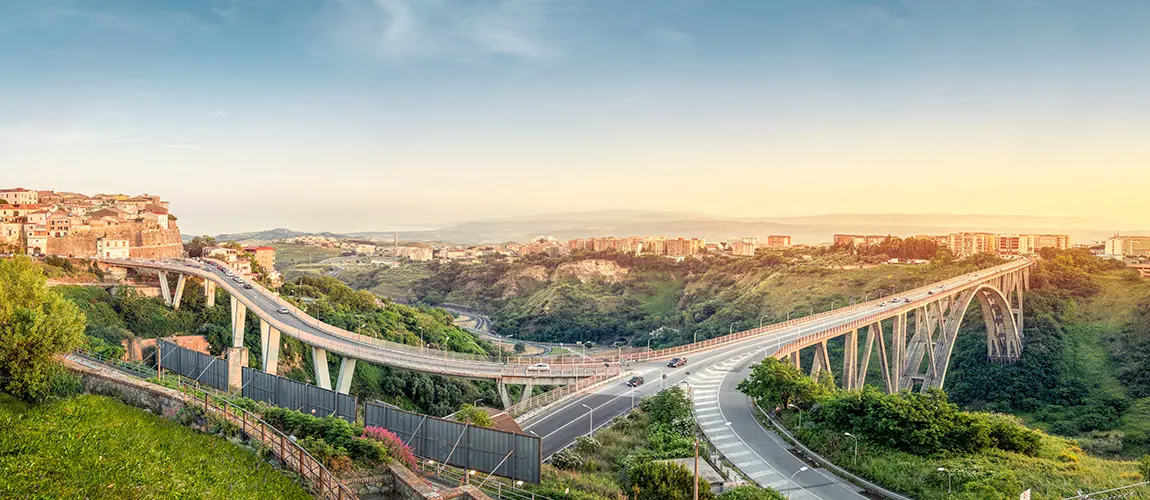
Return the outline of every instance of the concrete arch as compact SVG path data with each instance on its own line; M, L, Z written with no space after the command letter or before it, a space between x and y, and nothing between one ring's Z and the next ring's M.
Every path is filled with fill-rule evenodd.
M1009 299L1001 290L989 284L983 284L960 295L943 321L942 336L934 346L932 362L923 379L922 389L933 387L942 388L944 383L955 341L965 315L972 302L978 300L987 331L988 360L999 362L1014 362L1020 358L1022 347L1022 332Z

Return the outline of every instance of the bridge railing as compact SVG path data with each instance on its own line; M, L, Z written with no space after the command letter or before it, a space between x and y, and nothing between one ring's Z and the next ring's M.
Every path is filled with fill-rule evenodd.
M503 411L513 417L518 417L532 410L544 407L569 396L583 391L602 382L615 378L620 374L617 369L613 374L601 374L581 379L574 383L557 388L508 407Z
M797 325L820 321L826 318L871 307L898 297L924 292L937 288L941 284L950 284L972 273L967 273L938 282L859 303L845 307L826 311L782 322L751 329L686 345L649 351L633 355L624 355L623 360L644 361L665 358L705 351L731 343L791 328ZM980 278L980 280L990 279L1033 264L1032 259L1026 261L1017 261L1004 264L991 269L991 275Z

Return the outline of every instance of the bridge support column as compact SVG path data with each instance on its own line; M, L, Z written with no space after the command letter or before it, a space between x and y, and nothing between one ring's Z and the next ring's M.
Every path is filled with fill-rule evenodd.
M858 343L857 339L858 335L858 330L852 330L844 335L843 367L842 382L842 388L846 390L854 390L859 388L857 383L858 369Z
M246 317L247 307L234 296L231 296L231 313L233 338L232 347L243 347L244 330L246 323Z
M801 370L801 366L799 352L795 351L790 354L790 362L796 370Z
M278 359L280 344L280 331L272 327L265 321L261 319L260 326L261 366L265 372L273 375L277 374Z
M314 372L317 386L326 389L331 389L331 385L327 359L326 352L324 349L312 346Z
M176 288L172 297L172 305L174 309L179 309L182 299L183 292L185 287L186 279L186 275L179 273Z
M526 402L531 396L533 392L534 386L534 382L532 381L524 385L523 392L520 397L520 403Z
M204 281L204 285L205 307L215 307L215 292L218 284L210 280L206 279Z
M348 394L353 377L357 359L345 357L342 359L336 387L336 392L343 394Z
M510 398L504 381L501 379L497 381L497 389L502 403L504 408L507 408L511 406Z
M824 369L833 375L829 358L829 354L827 348L826 341L824 341L814 345L815 349L815 355L810 374L812 378L814 378L817 382L819 373Z
M170 293L170 289L167 272L162 270L157 272L162 298L165 304L165 305L172 306L172 298Z
M228 379L228 386L230 390L236 390L242 388L242 368L248 366L249 362L249 350L245 347L231 347L227 349Z

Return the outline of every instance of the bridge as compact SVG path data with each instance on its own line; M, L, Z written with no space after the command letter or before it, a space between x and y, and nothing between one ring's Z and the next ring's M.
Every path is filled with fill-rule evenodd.
M881 387L886 391L917 390L943 386L949 359L967 307L977 300L987 327L988 362L1013 362L1020 358L1022 347L1022 299L1034 260L1018 260L882 298L687 345L624 356L634 374L645 376L646 384L634 389L618 383L603 385L559 402L549 411L536 412L520 421L524 429L542 437L545 458L573 443L576 438L631 410L632 403L663 388L683 383L690 391L698 423L713 445L755 483L779 489L795 498L862 499L858 488L820 470L801 471L805 464L791 454L787 445L760 425L752 402L737 390L738 383L749 374L750 366L768 355L796 364L811 357L809 372L832 371L827 342L843 337L843 369L836 375L840 387L856 389L865 384L871 358L877 358L882 376ZM688 357L687 366L669 369L664 361L673 357ZM860 330L866 336L859 357ZM814 356L800 355L800 351L813 352Z
M465 354L392 342L348 331L319 321L277 294L252 281L250 289L239 284L210 262L204 264L183 260L98 259L103 265L155 272L158 276L163 300L172 308L179 308L188 276L202 279L208 307L214 307L217 288L230 295L232 342L226 354L230 385L239 386L241 382L241 367L248 364L248 353L244 345L244 332L248 310L257 315L260 321L261 366L265 372L276 374L281 334L297 339L311 347L316 385L328 389L332 388L327 359L328 352L342 357L334 390L345 394L349 391L357 360L421 372L462 378L495 381L505 407L511 404L506 388L508 384L523 384L525 399L529 397L535 385L566 385L586 377L619 373L619 362L546 359L557 362L541 370L531 366L541 362L540 358L516 357L506 358ZM174 290L169 279L172 275L176 280Z

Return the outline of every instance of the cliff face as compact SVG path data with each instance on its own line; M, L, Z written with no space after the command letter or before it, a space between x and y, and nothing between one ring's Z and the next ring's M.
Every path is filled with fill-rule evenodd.
M129 253L131 258L179 258L183 249L180 230L174 221L170 221L167 230L151 223L133 222L103 229L95 229L87 231L74 231L61 238L48 238L47 254L81 258L91 258L96 256L96 240L102 238L125 239L129 241Z
M564 263L558 266L554 272L553 279L561 279L567 277L573 277L581 283L586 283L590 281L601 281L607 283L616 283L622 281L630 271L611 260L593 259L577 261Z

